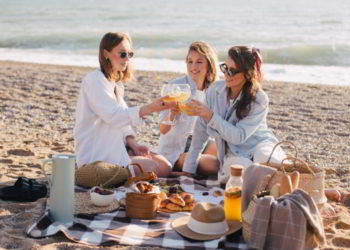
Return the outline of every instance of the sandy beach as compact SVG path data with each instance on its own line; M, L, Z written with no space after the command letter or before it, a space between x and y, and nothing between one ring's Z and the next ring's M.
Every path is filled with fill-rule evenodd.
M45 179L40 167L43 160L56 153L74 153L72 130L74 126L74 115L81 79L91 68L47 65L11 62L0 62L0 185L10 185L20 176ZM337 188L345 194L342 202L327 201L336 210L336 216L323 217L328 244L321 249L350 249L350 116L350 87L326 85L312 85L300 83L276 82L266 81L263 86L270 98L270 112L268 116L268 123L279 139L293 142L298 149L298 157L323 167L326 172L326 188ZM15 249L99 249L72 242L62 235L37 240L26 237L24 230L41 215L45 207L45 198L31 203L21 203L0 201L0 248ZM175 73L155 72L136 72L134 82L126 84L125 99L129 106L141 105L159 96L162 83L180 75ZM159 143L158 115L154 115L147 118L142 126L135 128L139 141L154 147ZM136 249L148 249L140 246Z

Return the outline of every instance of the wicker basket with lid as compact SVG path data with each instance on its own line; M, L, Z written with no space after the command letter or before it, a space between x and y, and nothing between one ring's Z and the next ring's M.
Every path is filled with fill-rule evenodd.
M127 192L126 195L125 201L126 207L126 216L130 218L141 219L151 219L156 217L157 211L161 200L159 194L157 193L145 193L131 192ZM142 175L145 175L143 170L141 166L137 165L141 171ZM131 184L131 182L136 182L140 180L136 179L133 179L133 181L128 180L130 181L127 183ZM154 172L152 174L155 176Z

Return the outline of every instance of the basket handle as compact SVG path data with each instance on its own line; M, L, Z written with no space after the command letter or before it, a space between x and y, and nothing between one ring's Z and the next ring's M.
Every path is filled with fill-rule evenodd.
M152 171L153 172L149 172L145 173L141 165L137 163L132 163L128 165L133 165L137 166L140 170L141 174L140 176L130 177L128 178L127 185L129 185L134 182L143 181L149 181L153 180L157 178L156 174Z
M301 164L309 170L311 174L315 176L315 173L314 172L305 161L301 160L301 159L289 156L282 160L281 164L282 164L283 171L285 172L283 165L283 162L286 160L293 160L294 164L295 167L296 165L297 160L298 162L303 163Z
M298 152L297 148L294 143L293 143L290 141L282 141L278 143L273 147L273 148L269 157L267 161L267 163L269 163L274 152L277 147L282 144L287 144L291 145L294 149L295 150L295 154L294 158L297 158Z
M142 174L144 174L144 170L142 166L138 163L131 163L129 164L128 165L128 166L132 165L133 166L137 166Z

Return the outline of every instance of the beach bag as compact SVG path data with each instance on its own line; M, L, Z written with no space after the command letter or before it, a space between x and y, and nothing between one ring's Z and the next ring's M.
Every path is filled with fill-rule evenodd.
M252 200L249 203L248 208L244 211L243 215L242 226L242 230L244 241L247 243L251 242L252 226L253 219L255 214L256 208L257 203L256 203L258 198L262 197L269 194L269 192L262 192L253 196Z
M101 161L97 161L92 163L84 165L75 171L75 183L78 185L89 188L96 186L99 186L105 188L119 187L125 184L130 176L128 168L105 162Z
M270 195L268 191L263 191L253 196L253 197L243 215L242 228L242 232L244 240L248 245L252 243L252 242L256 239L252 238L253 224L254 218L258 208L258 203L259 199L263 199L266 195ZM308 227L308 231L305 236L305 245L306 247L314 250L319 242L314 236L316 233L312 229ZM270 217L268 225L269 225L274 222L274 219ZM267 233L267 237L270 237L271 235L270 229L268 229ZM283 201L280 201L281 204L283 204ZM287 234L286 237L288 237Z
M278 169L275 173L271 178L266 188L267 191L270 191L275 184L280 182L285 173L291 173L297 170L300 174L299 183L298 188L302 189L308 193L314 200L317 205L321 205L328 201L324 193L325 183L325 171L324 169L309 163L307 163L298 157L298 151L294 143L287 141L283 141L276 144L271 153L266 163L261 163L259 164ZM276 163L270 162L271 157L275 149L282 144L288 144L294 147L295 153L294 157L288 157L280 163Z

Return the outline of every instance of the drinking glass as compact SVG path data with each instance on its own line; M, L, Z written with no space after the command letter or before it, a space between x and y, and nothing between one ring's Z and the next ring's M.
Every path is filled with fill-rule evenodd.
M185 102L190 97L191 93L190 85L186 84L165 84L162 86L161 95L164 96L168 96L168 98L163 99L165 103L166 102L171 102L175 101L181 103ZM160 123L170 125L175 125L177 120L177 116L176 116L173 121L163 121Z

